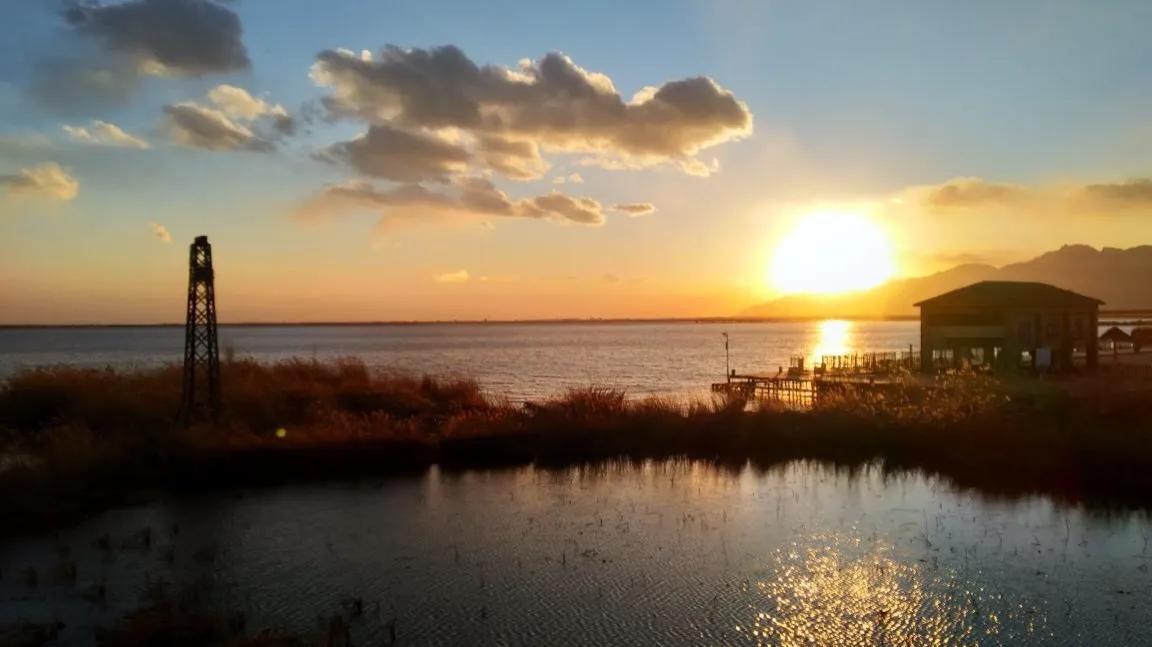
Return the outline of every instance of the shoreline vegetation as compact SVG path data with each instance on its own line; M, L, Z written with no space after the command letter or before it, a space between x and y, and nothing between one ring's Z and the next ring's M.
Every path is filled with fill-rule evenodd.
M631 399L621 390L592 386L521 406L486 395L475 381L375 373L356 358L328 362L296 359L267 365L243 359L222 362L223 410L218 423L201 422L185 430L177 421L181 374L179 366L133 371L51 367L26 370L0 383L0 487L13 494L0 509L0 534L40 530L70 523L87 513L135 501L158 491L196 490L418 472L436 463L449 470L534 465L551 468L615 461L692 459L741 470L746 464L762 470L793 460L817 461L849 469L875 465L888 472L921 471L993 496L1047 495L1057 500L1103 507L1152 508L1152 383L1091 379L1066 383L1034 380L1006 383L974 375L946 376L929 386L912 378L884 395L844 393L823 400L812 410L800 411L720 396L704 402L664 398Z

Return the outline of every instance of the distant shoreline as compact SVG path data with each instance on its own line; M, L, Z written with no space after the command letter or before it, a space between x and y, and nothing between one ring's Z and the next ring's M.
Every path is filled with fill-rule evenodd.
M919 315L893 315L887 316L843 315L825 317L809 316L787 317L677 317L655 318L575 318L420 320L262 322L220 322L221 327L331 327L398 326L477 325L557 325L580 324L594 325L617 324L716 324L799 323L830 320L863 321L919 321ZM78 323L56 324L41 323L19 324L0 324L0 330L37 329L106 328L152 328L183 327L184 323L172 322L150 323ZM1152 309L1101 311L1100 325L1134 325L1152 320Z
M586 318L461 320L395 320L342 322L338 321L294 322L220 322L220 327L333 327L388 326L467 325L551 325L584 324L596 325L611 324L685 324L718 323L744 324L749 323L799 323L832 319L855 321L918 321L920 317L909 315L900 315L887 317L862 316L818 317L693 317L671 318ZM163 322L159 323L95 323L73 324L0 324L0 329L89 328L133 328L184 327L183 323Z

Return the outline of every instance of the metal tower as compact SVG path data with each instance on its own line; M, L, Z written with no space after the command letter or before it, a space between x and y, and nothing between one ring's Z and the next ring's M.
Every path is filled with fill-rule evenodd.
M182 387L181 418L187 425L205 409L214 418L218 417L220 405L220 385L219 360L212 252L207 236L198 236L190 246L189 255L189 274Z

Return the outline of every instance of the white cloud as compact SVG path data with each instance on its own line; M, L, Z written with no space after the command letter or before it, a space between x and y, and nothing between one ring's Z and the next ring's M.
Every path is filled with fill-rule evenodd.
M260 136L248 127L234 120L220 110L199 105L193 102L184 102L166 106L165 111L170 134L175 143L189 147L215 151L247 150L251 151L268 152L274 149L272 142Z
M584 182L583 177L578 173L574 172L566 176L558 176L552 179L554 184L580 184Z
M149 222L149 227L155 237L163 242L168 243L172 243L172 237L167 227L161 224L153 222Z
M227 84L220 84L208 92L208 99L231 116L250 121L266 115L273 116L287 116L287 112L280 104L270 104L261 99L254 97L245 89Z
M19 170L16 174L0 175L0 187L4 187L11 196L42 198L61 201L71 201L78 195L79 182L64 169L54 162L50 162Z
M217 151L244 150L266 152L274 150L273 136L262 132L257 120L268 119L278 135L289 135L295 131L295 121L279 103L274 105L254 97L245 89L223 83L208 92L208 106L191 100L165 106L168 128L174 142L185 146Z
M116 125L112 123L94 119L88 127L80 126L63 125L62 129L75 141L88 144L139 149L147 149L151 147L148 142L126 132Z
M295 122L288 112L282 105L269 103L259 98L254 97L244 88L226 84L221 84L209 91L208 96L209 100L231 117L249 122L265 117L271 118L277 131L283 134L293 134L295 127Z
M438 283L452 284L456 284L468 282L470 278L469 273L465 270L461 269L458 270L441 274L435 277L434 281Z

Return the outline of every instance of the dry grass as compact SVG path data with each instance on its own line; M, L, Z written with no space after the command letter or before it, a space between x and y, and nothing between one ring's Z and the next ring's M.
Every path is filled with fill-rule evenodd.
M222 430L238 436L273 437L279 429L338 432L346 425L356 429L391 429L397 421L423 420L493 410L474 380L444 380L372 373L360 360L347 359L326 363L296 359L268 365L243 360L222 364L223 398ZM57 428L84 428L103 440L126 436L137 439L162 437L166 441L181 431L177 421L181 374L176 367L131 372L55 367L24 371L0 385L0 427L9 443L34 443L49 439Z
M0 431L9 452L24 452L34 460L0 474L0 484L43 493L29 504L0 507L0 526L6 515L68 514L63 504L84 505L77 493L121 492L146 486L200 487L258 481L351 475L420 468L434 462L469 467L498 464L568 465L590 461L684 457L737 465L749 461L762 465L796 459L818 459L851 466L880 461L890 469L921 469L945 475L961 485L1010 494L1040 492L1076 499L1152 506L1152 402L1147 385L1122 391L1089 381L1069 389L1033 381L1010 385L974 376L957 376L929 384L914 380L871 392L845 391L822 399L819 408L806 412L748 406L737 397L688 402L664 398L630 399L620 390L592 386L520 408L488 399L475 382L376 374L354 359L329 363L295 360L272 365L229 361L223 366L224 412L220 426L201 424L185 431L176 423L180 375L175 368L128 372L55 368L26 371L0 385Z

